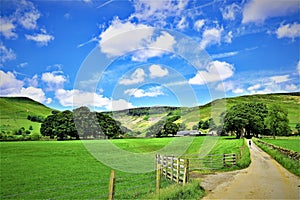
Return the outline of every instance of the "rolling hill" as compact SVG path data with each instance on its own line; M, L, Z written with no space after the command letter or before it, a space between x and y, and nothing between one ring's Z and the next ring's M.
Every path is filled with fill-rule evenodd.
M169 117L175 115L182 116L174 123L183 123L186 125L186 129L190 129L201 120L206 120L211 118L212 109L214 118L217 120L221 112L237 103L244 102L260 102L268 105L273 104L278 104L288 111L289 124L292 129L295 129L296 123L300 122L300 92L294 93L250 95L230 98L219 99L205 105L201 106L186 108L188 107L169 107L165 106L157 107L153 107L135 108L127 110L110 112L105 112L121 123L125 127L135 132L140 132L141 136L145 136L147 129L156 123L161 120L165 120ZM30 125L32 127L34 132L39 132L40 127L40 123L34 122L27 119L27 115L34 115L44 117L50 115L53 109L49 108L42 104L25 97L0 97L0 131L12 131L24 127L27 131Z
M28 130L30 126L33 127L31 131L39 133L41 123L31 121L27 119L28 115L33 116L38 116L44 118L51 114L54 109L49 108L44 105L29 98L25 97L0 97L0 131L12 131L17 130L23 127Z

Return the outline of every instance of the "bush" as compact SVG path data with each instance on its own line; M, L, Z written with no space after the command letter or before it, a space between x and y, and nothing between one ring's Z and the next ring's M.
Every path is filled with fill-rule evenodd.
M42 137L43 136L39 133L31 133L30 135L30 139L33 140L40 140Z

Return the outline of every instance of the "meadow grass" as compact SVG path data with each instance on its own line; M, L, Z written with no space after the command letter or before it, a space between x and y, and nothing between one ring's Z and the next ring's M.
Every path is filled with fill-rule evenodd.
M93 199L95 198L106 199L108 194L108 185L111 168L98 161L90 154L81 141L34 141L30 142L0 142L0 153L1 164L0 171L1 177L0 181L1 185L0 198L27 199ZM155 172L135 174L120 171L116 171L117 176L116 199L133 199L140 198L144 195L155 192ZM112 140L113 143L126 150L138 153L146 152L150 152L158 150L170 142L172 138L154 138L152 139L134 139ZM242 140L231 140L224 138L220 138L215 145L215 152L221 153L222 145L225 153L229 152L231 147L235 152ZM186 152L187 154L199 153L199 150L204 140L204 137L196 137ZM188 186L187 189L175 189L180 198L180 191L190 191L197 186ZM171 183L162 178L162 188L168 187ZM101 145L102 141L91 141ZM226 145L227 142L234 145Z
M281 154L279 151L272 149L269 147L258 142L257 139L254 138L253 140L257 146L258 146L272 157L285 168L295 175L300 176L300 162L289 158L285 155Z
M282 137L274 139L269 138L265 138L261 139L263 141L280 147L291 150L295 151L299 153L300 153L300 137Z

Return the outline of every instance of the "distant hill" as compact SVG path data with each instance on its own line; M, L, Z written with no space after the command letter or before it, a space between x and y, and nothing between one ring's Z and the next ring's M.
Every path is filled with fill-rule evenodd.
M212 108L214 111L215 116L219 116L221 112L237 103L244 102L261 102L268 105L273 104L278 104L288 111L289 124L292 129L295 129L296 123L300 122L300 92L293 93L251 95L229 98L219 99L205 105L201 106L186 108L188 107L170 107L166 106L156 107L151 107L135 108L127 110L110 112L104 112L107 114L111 115L114 119L119 121L125 127L135 132L142 132L141 136L145 136L147 129L161 120L163 120L173 115L178 115L182 117L174 122L177 123L183 123L186 125L186 129L190 129L201 120L207 120L211 117ZM34 122L27 119L27 115L34 115L44 117L50 115L53 109L46 107L46 106L31 99L23 97L0 97L0 131L15 130L24 127L27 131L31 125L34 132L39 132L40 127L40 123Z
M292 129L296 129L295 128L296 123L300 122L300 92L296 92L294 93L261 94L255 95L249 95L237 97L220 99L207 104L206 105L188 108L184 107L180 108L174 107L165 107L143 108L138 108L132 109L125 111L116 111L111 113L116 120L120 121L122 125L136 132L138 131L143 132L160 120L166 119L167 115L176 114L182 116L174 123L183 123L186 125L186 129L192 129L193 125L197 124L201 120L206 120L211 118L211 112L213 108L216 119L224 110L229 108L237 103L246 102L259 102L264 103L268 105L273 104L277 104L281 106L288 111L289 124ZM165 112L155 112L156 109L165 110ZM145 111L147 109L150 111L148 115ZM141 113L141 115L137 115L136 113Z
M27 131L31 125L32 129L31 132L39 132L40 128L40 123L31 121L27 119L28 115L33 116L44 118L51 114L51 112L54 110L44 105L29 98L25 97L0 97L0 131L13 131L19 129L23 126Z

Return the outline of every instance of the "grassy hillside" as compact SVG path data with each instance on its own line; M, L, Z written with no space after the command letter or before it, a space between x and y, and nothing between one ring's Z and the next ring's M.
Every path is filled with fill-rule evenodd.
M28 114L29 115L33 115L38 116L45 117L51 114L52 109L49 108L44 105L33 100L29 98L23 97L1 97L0 100L0 131L13 131L19 129L23 126L27 131L31 125L32 127L32 132L39 132L40 127L40 123L36 122L33 122L27 119Z
M217 100L202 106L189 108L172 108L178 110L172 112L177 112L182 117L174 123L185 123L188 129L192 129L193 125L197 124L201 120L206 120L212 117L211 113L213 108L213 116L219 116L225 107L227 109L238 103L245 102L258 102L267 104L267 106L271 104L277 104L284 108L288 113L289 125L294 131L296 123L300 122L300 93L298 92L296 93L270 94L252 95L242 96L238 97L228 98ZM114 112L114 116L116 116L116 119L122 123L122 125L134 131L145 131L147 128L168 115L170 111L166 112L151 114L151 112L148 118L147 115L133 116L129 114L125 114L120 112ZM218 123L218 120L215 122Z

